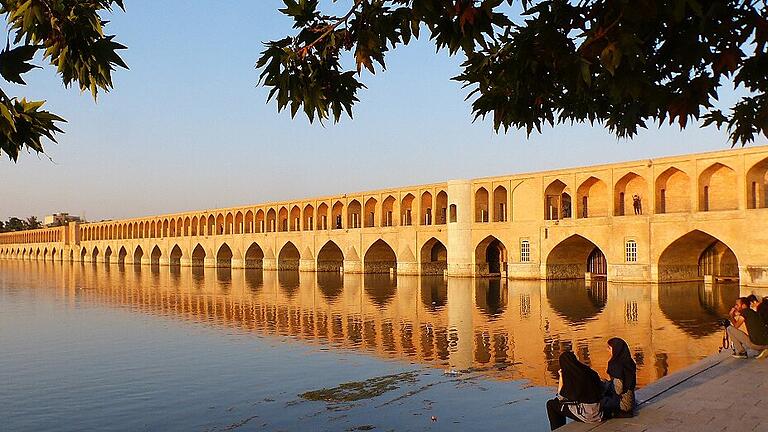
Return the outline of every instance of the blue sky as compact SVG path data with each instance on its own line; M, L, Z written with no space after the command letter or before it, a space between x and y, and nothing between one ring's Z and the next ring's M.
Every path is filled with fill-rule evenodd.
M53 68L36 69L25 76L27 87L3 85L9 94L48 101L47 107L68 120L58 145L47 145L48 158L26 153L17 164L0 159L0 217L38 215L61 211L84 215L92 221L356 191L402 185L637 159L729 148L726 134L713 128L680 130L675 126L654 127L632 140L619 140L598 126L559 126L527 138L524 132L494 133L488 120L473 123L461 84L448 80L458 73L461 58L436 53L426 38L389 54L386 72L363 76L368 89L362 91L354 120L344 119L340 124L311 125L302 116L292 120L287 112L277 113L275 104L266 104L266 89L257 87L258 73L253 67L265 41L291 34L290 21L277 12L281 0L228 1L127 0L127 12L111 15L108 30L130 48L122 55L132 69L115 73L115 90L100 97L97 103L77 89L64 89Z

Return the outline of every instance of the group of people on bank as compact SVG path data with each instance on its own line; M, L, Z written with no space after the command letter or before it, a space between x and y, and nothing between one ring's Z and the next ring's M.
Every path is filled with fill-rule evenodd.
M569 418L576 421L588 423L597 423L612 417L632 417L635 408L636 364L632 357L628 344L622 338L610 338L608 342L608 349L611 354L607 369L608 380L602 380L596 371L578 360L573 352L567 351L559 356L559 380L557 397L547 401L546 407L551 430L564 426Z
M588 423L598 423L613 417L632 417L636 408L635 399L635 392L637 381L637 368L627 343L622 338L610 338L608 342L608 349L611 354L607 369L608 380L602 380L597 372L585 364L579 361L573 352L569 351L562 353L559 358L559 380L557 396L547 402L546 407L551 430L564 426L568 419ZM749 358L750 351L754 352L757 359L768 359L768 297L761 299L752 295L739 298L730 312L726 331L733 349L733 356L740 359Z

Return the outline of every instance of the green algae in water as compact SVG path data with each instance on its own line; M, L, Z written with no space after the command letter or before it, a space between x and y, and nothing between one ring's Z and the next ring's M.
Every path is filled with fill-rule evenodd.
M398 389L400 384L407 383L412 383L416 381L418 374L415 372L405 372L403 373L371 378L365 381L344 383L332 388L327 388L306 392L298 395L306 400L317 401L323 401L333 403L353 402L361 400L375 398L389 391Z

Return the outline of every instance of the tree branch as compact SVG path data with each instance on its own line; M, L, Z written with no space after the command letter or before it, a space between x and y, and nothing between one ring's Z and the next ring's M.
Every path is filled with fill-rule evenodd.
M362 2L364 0L356 0L354 4L350 10L342 17L335 23L327 26L324 32L317 38L312 42L299 50L299 54L303 57L310 49L329 35L340 25L347 22L350 17Z

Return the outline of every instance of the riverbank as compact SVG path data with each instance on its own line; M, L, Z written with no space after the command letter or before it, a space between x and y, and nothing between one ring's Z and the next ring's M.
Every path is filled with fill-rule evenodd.
M734 359L727 353L721 353L707 358L687 368L662 379L638 391L637 395L639 406L638 416L627 419L614 419L603 423L591 425L572 423L561 429L565 432L583 432L587 431L610 432L673 431L677 432L696 431L754 431L765 430L768 407L768 362L753 359L745 360Z

